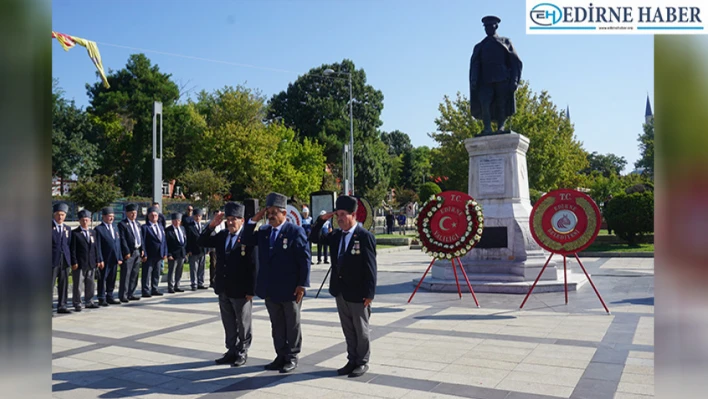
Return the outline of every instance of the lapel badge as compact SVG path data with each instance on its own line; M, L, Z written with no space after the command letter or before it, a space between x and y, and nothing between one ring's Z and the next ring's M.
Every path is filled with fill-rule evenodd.
M53 226L53 230L55 230L56 232L57 228L56 226L55 226Z
M287 245L288 241L287 238L283 238L283 249L287 249L288 246Z

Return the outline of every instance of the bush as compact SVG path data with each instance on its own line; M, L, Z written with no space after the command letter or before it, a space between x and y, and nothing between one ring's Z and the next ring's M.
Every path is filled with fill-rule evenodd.
M630 194L620 193L605 205L605 217L617 236L630 244L637 244L644 235L648 233L653 233L654 229L654 196L653 191L646 191L642 192L635 192Z
M532 206L545 194L544 192L534 189L531 188L529 191L530 193L530 202Z
M431 182L427 182L421 186L420 190L419 197L422 202L427 202L431 196L442 192L441 188L436 184Z
M117 199L122 196L122 192L115 184L113 178L102 175L97 175L90 178L80 180L71 191L69 196L72 201L94 213L100 211L103 207L107 207Z

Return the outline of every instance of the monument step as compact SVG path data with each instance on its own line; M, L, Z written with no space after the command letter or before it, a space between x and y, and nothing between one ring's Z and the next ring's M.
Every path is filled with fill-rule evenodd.
M506 281L492 281L471 279L470 282L475 293L527 294L533 284L533 281L510 282ZM437 292L457 292L457 286L454 280L445 280L428 277L422 282L420 288L428 291ZM564 283L561 273L558 280L540 280L534 289L533 293L560 292L564 292ZM575 291L584 285L588 281L584 274L577 273L573 273L569 271L567 276L568 278L568 291ZM469 292L465 280L461 276L460 283L460 288L463 293ZM411 281L415 287L419 283L419 279L415 279Z

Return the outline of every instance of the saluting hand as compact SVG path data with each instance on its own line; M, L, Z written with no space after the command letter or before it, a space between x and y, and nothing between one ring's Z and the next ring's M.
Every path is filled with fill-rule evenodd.
M324 220L328 220L332 218L335 214L334 212L328 212L323 215L320 217Z
M224 217L224 212L220 211L219 210L210 223L209 226L212 230L213 229L223 221Z
M250 219L256 222L257 222L263 218L267 210L266 208L263 208Z

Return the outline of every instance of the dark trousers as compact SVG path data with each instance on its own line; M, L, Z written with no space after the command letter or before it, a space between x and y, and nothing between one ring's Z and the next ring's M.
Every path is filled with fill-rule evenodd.
M324 253L324 262L328 262L328 253L329 249L327 241L324 239L320 239L317 243L317 251L318 263L322 262L321 261L321 257L323 251Z
M491 118L492 106L496 106L496 114L505 118L508 117L506 107L507 107L508 97L510 87L508 81L498 82L488 84L482 84L479 88L479 97L482 113L482 117L486 128L487 121L491 122ZM497 121L501 128L501 124L506 120Z
M300 320L300 312L302 305L302 300L299 304L294 301L284 302L276 302L266 298L265 304L270 317L273 341L275 350L279 359L285 361L296 361L301 350L302 338Z
M117 276L118 268L117 262L110 264L106 261L104 269L99 269L96 271L98 279L97 296L99 300L113 299L113 293L115 289L115 284Z
M210 282L210 286L213 287L214 285L214 280L216 273L216 253L214 249L210 249L208 253L209 257L209 262Z
M119 298L124 299L134 295L134 292L137 286L137 282L140 264L140 251L136 249L131 253L131 257L127 260L123 260L123 263L120 268Z
M205 254L202 248L199 253L194 253L189 257L190 271L190 283L192 288L204 285L205 263Z
M249 301L244 298L230 298L223 293L219 294L219 305L221 318L225 333L225 344L229 354L240 357L244 357L247 353L252 341L252 301Z
M153 259L148 258L147 261L142 264L141 289L143 295L148 295L158 291L158 289L161 273L160 269L162 260L161 258Z
M68 284L68 272L69 268L66 264L64 260L62 259L60 266L52 267L52 286L54 287L56 283L58 294L58 301L57 308L67 308Z
M403 225L399 225L399 231L401 235L405 235L406 233L406 226L404 223Z
M393 234L394 232L394 226L393 224L389 224L388 226L387 224L387 234Z
M185 258L177 258L172 260L168 260L168 289L173 290L179 287L183 271L183 266Z
M95 273L98 268L92 269L82 269L80 267L72 271L73 289L72 301L74 306L81 306L81 289L84 288L84 303L87 304L92 303L93 297L95 293Z
M336 303L341 324L347 346L348 361L358 366L367 364L370 356L370 337L369 320L371 312L370 306L365 308L363 303L351 302L344 300L341 294L336 297Z

